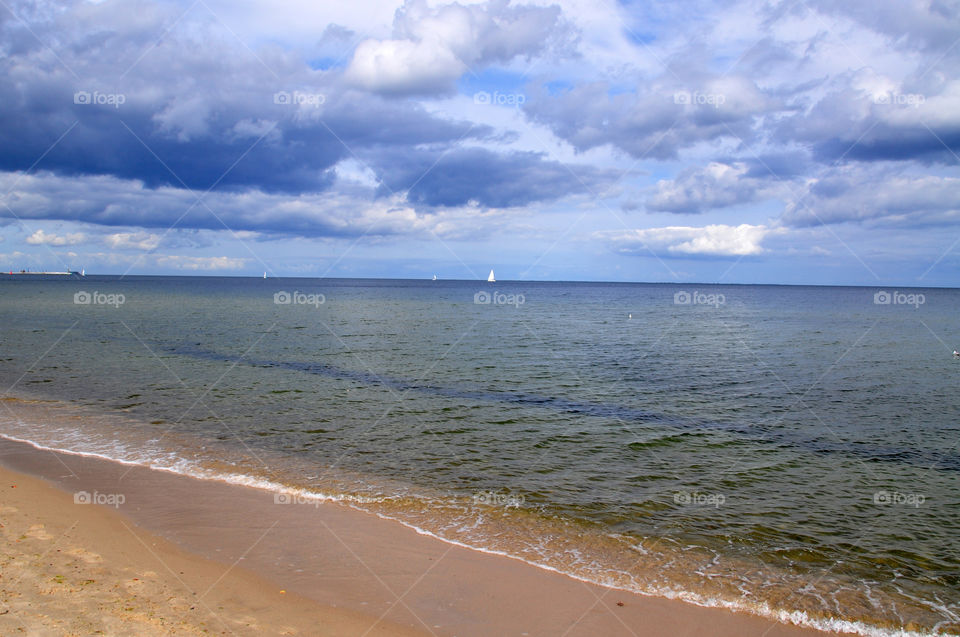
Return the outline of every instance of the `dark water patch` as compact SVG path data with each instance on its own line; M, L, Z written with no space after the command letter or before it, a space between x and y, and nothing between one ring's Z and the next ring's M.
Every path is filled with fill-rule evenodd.
M165 352L211 361L265 368L284 369L342 380L350 380L364 385L386 387L400 393L414 392L464 401L492 402L550 409L558 412L613 420L626 425L655 425L683 430L720 430L743 437L751 442L802 449L819 454L840 454L856 457L868 462L893 462L960 472L960 454L918 449L910 450L825 439L811 438L799 432L790 432L769 424L749 425L689 419L614 404L594 403L522 392L486 391L434 384L345 368L321 362L268 360L228 355L195 346L165 346ZM658 447L680 442L684 438L668 436L657 441L646 442L638 441L627 445L634 450Z

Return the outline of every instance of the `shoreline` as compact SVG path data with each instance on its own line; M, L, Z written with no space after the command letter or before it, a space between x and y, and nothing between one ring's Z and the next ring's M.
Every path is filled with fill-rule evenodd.
M708 608L666 598L650 597L580 581L509 557L481 552L417 532L408 526L337 503L277 505L273 494L252 487L202 480L137 465L39 449L26 443L0 439L0 467L25 477L42 479L48 488L58 490L59 504L51 510L49 499L30 501L23 514L44 524L81 516L113 525L110 543L123 537L123 525L185 556L197 578L221 572L223 579L212 591L229 582L237 612L259 624L262 634L298 634L317 615L333 625L350 626L345 634L366 622L379 635L417 634L464 636L484 634L673 635L673 634L811 636L832 634L720 608ZM286 590L283 601L299 607L275 614L275 608L258 605L255 590ZM71 493L87 492L102 505L75 504ZM119 571L133 566L106 551L104 560ZM233 576L239 574L260 584L246 587Z

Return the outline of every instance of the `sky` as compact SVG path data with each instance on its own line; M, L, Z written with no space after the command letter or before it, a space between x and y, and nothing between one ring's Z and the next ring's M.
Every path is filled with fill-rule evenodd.
M0 270L85 269L87 273L483 279L492 267L498 279L930 286L957 286L960 269L960 0L823 0L703 2L514 1L458 2L188 0L0 1Z

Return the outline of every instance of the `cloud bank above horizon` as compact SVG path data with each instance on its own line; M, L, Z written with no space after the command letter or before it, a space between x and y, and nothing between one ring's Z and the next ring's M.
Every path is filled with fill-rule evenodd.
M0 8L0 269L85 268L89 272L255 274L477 278L496 265L499 278L931 285L956 285L960 223L960 2L780 2L595 4L577 1L363 2L328 7L297 1L275 8L259 2L66 1L13 2Z

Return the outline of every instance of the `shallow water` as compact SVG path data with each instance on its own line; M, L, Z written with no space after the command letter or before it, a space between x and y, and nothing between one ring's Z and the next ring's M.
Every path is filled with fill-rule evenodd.
M597 582L710 604L731 605L807 623L888 634L897 629L960 633L960 460L957 385L960 361L953 356L960 291L941 289L890 290L892 304L876 304L870 288L203 278L104 278L0 281L0 380L12 396L50 399L43 403L3 402L0 433L46 445L291 491L294 497L342 497L448 539L507 553ZM77 292L86 292L92 303L74 303ZM275 303L275 293L286 293L291 304Z

